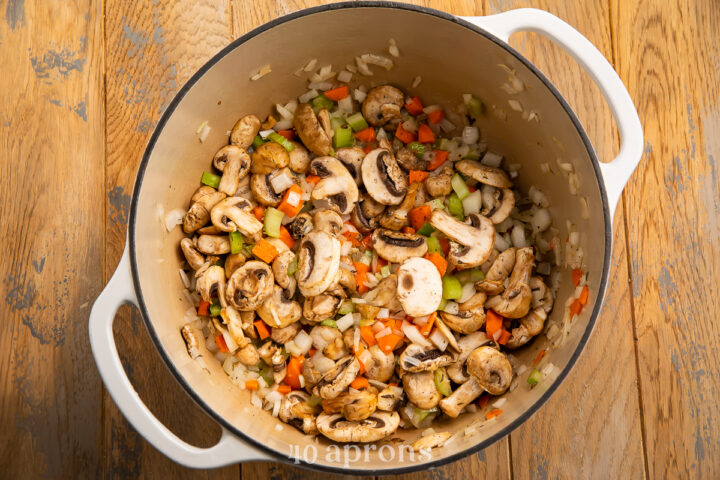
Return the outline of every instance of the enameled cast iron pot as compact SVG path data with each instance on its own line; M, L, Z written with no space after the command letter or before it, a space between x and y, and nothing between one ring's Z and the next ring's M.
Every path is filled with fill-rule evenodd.
M110 394L130 423L156 448L175 461L191 467L206 468L254 460L293 462L321 470L358 474L381 474L407 472L444 464L483 449L509 433L537 411L567 375L586 344L600 310L611 262L612 216L622 189L642 155L643 135L637 113L622 82L600 52L572 26L541 10L522 9L485 17L460 18L430 9L393 3L360 1L335 4L300 11L263 25L233 42L204 65L181 89L162 116L146 148L135 184L125 252L115 273L93 306L90 318L90 338L97 365ZM187 308L178 276L180 227L168 234L157 219L158 203L167 211L186 205L217 148L227 143L226 133L240 116L251 112L263 118L273 104L283 102L306 91L306 82L292 73L312 58L319 58L318 66L331 63L338 68L362 53L386 51L390 36L396 39L402 54L391 71L373 67L376 74L365 82L390 82L430 103L455 105L466 91L480 95L486 104L506 109L506 121L489 114L478 123L484 139L492 150L503 153L514 163L522 163L518 184L523 192L533 183L549 196L554 224L565 238L566 218L579 227L590 292L589 304L574 322L573 330L564 345L551 351L553 364L560 370L555 380L533 389L519 388L510 394L502 415L470 436L433 451L431 456L411 458L407 449L401 453L396 446L359 452L351 448L339 451L322 438L316 443L290 426L249 405L249 392L236 390L217 361L207 360L208 372L189 357L179 331ZM211 448L197 448L183 442L158 421L138 397L121 366L111 330L115 312L124 301L138 305L150 334L168 367L192 398L223 427L221 441ZM618 155L611 163L600 163L581 124L557 90L532 64L507 44L508 36L520 30L539 32L559 44L579 62L596 82L614 114L623 141ZM589 218L583 218L579 197L570 193L566 176L542 174L539 164L559 157L572 164L580 180L580 194L588 200ZM528 122L508 106L509 95L500 87L508 78L500 63L512 68L527 87L513 96L525 109L537 111L541 120ZM574 289L569 273L565 273L551 318L562 319L564 302ZM457 432L480 418L478 411L434 427L436 431ZM529 348L516 354L527 365L546 342L539 337ZM273 72L257 81L250 81L251 72L270 61ZM207 120L213 130L202 144L195 134L198 125ZM395 435L414 440L419 431ZM415 76L423 77L418 88L410 89Z

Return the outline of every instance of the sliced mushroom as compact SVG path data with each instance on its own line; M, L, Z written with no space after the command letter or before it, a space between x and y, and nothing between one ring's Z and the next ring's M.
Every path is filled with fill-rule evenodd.
M328 415L321 412L316 421L318 430L325 436L330 439L339 442L374 442L382 439L395 432L399 425L400 418L397 412L389 412L377 411L366 419L358 421L351 421L344 419L341 414L334 414Z
M238 231L242 234L256 241L262 230L263 224L251 213L251 205L248 200L240 197L229 197L214 206L211 212L211 218L214 225L224 232Z
M343 163L355 181L358 186L362 184L361 165L366 153L360 147L344 147L336 150L335 155L334 156Z
M311 162L309 169L310 173L322 178L317 183L311 193L311 199L317 201L323 199L338 209L339 213L345 215L350 213L354 207L359 195L357 184L348 170L340 161L332 157L326 156L314 158Z
M357 287L355 277L354 270L350 270L345 266L352 266L353 264L352 258L348 256L341 256L340 263L340 270L339 268L340 276L339 285L351 292L357 291Z
M441 197L449 195L451 193L452 189L451 181L453 173L453 168L451 162L445 162L444 166L437 171L430 174L427 178L424 183L426 190L431 197Z
M279 254L274 260L272 265L272 269L275 280L280 287L286 289L290 286L291 280L288 274L288 269L290 264L296 256L291 250L286 250Z
M495 295L501 293L504 289L504 282L510 274L515 264L516 251L516 247L511 247L500 253L492 264L490 268L482 281L477 282L475 285L477 290L484 292L490 295Z
M465 175L471 177L479 182L498 188L508 188L512 186L512 182L507 174L502 169L487 166L473 160L462 160L454 164L456 170Z
M226 278L230 278L235 271L246 263L246 259L245 255L241 253L235 254L228 254L225 259L224 269Z
M305 298L302 315L308 320L312 322L318 323L324 320L335 316L346 296L344 289L338 286L319 295L308 297Z
M386 353L381 350L378 345L373 345L368 348L371 359L366 366L366 378L385 383L391 378L394 371L395 359L393 352Z
M257 308L257 313L263 320L268 325L275 328L283 328L299 320L302 315L302 310L298 302L285 297L283 289L280 286L274 285L270 296Z
M547 315L543 308L536 308L528 313L527 315L519 320L519 326L511 330L511 335L506 345L507 348L514 349L518 348L528 343L533 337L538 335L542 332Z
M286 361L285 357L282 352L282 350L278 348L274 353L271 358L271 363L273 375L274 382L278 384L284 379L287 373Z
M249 148L261 127L261 122L259 118L251 114L240 118L231 131L230 142L232 145L236 145L244 149Z
M491 343L484 332L475 332L470 334L462 336L458 342L459 354L455 360L446 370L450 379L454 382L459 384L464 383L470 378L466 368L465 362L472 351L481 346Z
M389 208L379 220L380 224L385 228L392 230L399 230L408 225L408 213L415 205L415 200L421 183L413 182L408 188L406 196L399 205Z
M228 237L225 235L221 236L215 235L200 235L196 240L195 245L200 252L209 255L220 255L230 253L230 243Z
M224 293L226 284L224 271L223 267L215 265L208 268L197 280L196 289L204 301L211 303L214 296L217 295L222 305L225 305Z
M422 437L418 439L411 445L414 451L418 452L423 451L428 451L434 448L443 446L448 440L451 436L451 432L441 432L437 433L433 433Z
M398 365L406 371L412 373L428 371L433 371L438 368L446 366L452 363L453 359L449 354L440 350L433 346L429 347L425 347L411 342L405 349L399 358Z
M181 329L181 333L184 340L186 344L186 348L190 356L193 360L199 357L200 353L199 346L200 344L195 333L195 332L191 326L186 324Z
M517 250L515 265L511 274L508 285L502 294L489 298L486 302L485 307L493 310L501 316L514 319L524 317L528 313L533 297L529 282L534 264L534 258L533 247L524 247Z
M267 175L285 167L289 164L290 158L286 149L278 143L272 141L261 144L253 153L250 171L255 175Z
M306 103L302 103L297 106L294 115L294 126L297 133L305 146L313 153L320 156L329 155L332 149L330 139L325 131L320 124L316 115L311 106Z
M378 225L377 217L384 211L385 205L376 202L372 197L365 193L362 193L356 206L352 211L351 216L353 223L361 233L369 233L376 229Z
M342 218L336 211L329 209L318 209L313 216L313 221L314 229L318 231L323 231L332 235L337 235L343 227L344 225Z
M270 175L256 174L252 174L250 184L252 193L255 200L262 205L275 207L281 202L282 198L280 195L275 192L270 181Z
M316 415L320 413L318 407L312 407L308 404L309 396L307 393L300 391L292 391L283 397L278 413L278 417L284 422L289 424L295 427L299 430L309 435L314 435L318 433L316 425Z
M404 104L404 95L400 89L390 85L383 85L371 89L362 104L362 112L364 117L370 125L377 126L382 126L389 122L398 121L401 117L401 109Z
M295 322L285 327L280 328L274 327L271 330L271 336L272 340L279 344L285 344L292 340L297 334L301 330L302 326L299 322Z
M294 141L290 141L294 148L289 153L289 166L292 171L299 174L303 174L307 173L311 158L307 149L301 143Z
M227 330L230 336L241 349L249 344L249 342L244 334L242 319L240 314L233 306L227 305L221 310L220 315L227 328Z
M364 389L351 391L342 392L339 396L333 399L323 399L322 404L323 412L327 414L341 413L345 419L352 421L362 420L369 417L376 411L377 403L377 389L371 386Z
M369 152L363 160L361 169L364 186L371 197L378 202L385 205L397 205L401 203L408 188L408 179L406 175L399 167L391 152L385 149L379 148Z
M303 362L302 371L305 387L309 392L315 386L322 376L321 372L316 369L313 361L313 357L310 357Z
M406 314L415 317L429 315L437 310L442 300L442 281L439 272L433 263L426 259L418 257L413 257L404 261L397 271L398 282L397 291L397 296Z
M223 233L223 231L214 225L210 224L197 230L196 233L202 235L218 235Z
M337 360L344 357L348 354L348 350L343 339L341 332L336 328L326 326L318 325L311 330L310 335L313 343L313 347L322 352L324 355L332 360Z
M246 176L250 168L251 160L249 155L243 148L233 145L228 145L221 148L215 155L213 159L213 163L217 169L223 172L218 188L219 191L229 196L234 195L238 190L240 180Z
M364 300L368 302L371 307L383 307L388 309L391 311L399 311L402 307L397 299L397 275L392 274L380 281L378 285L364 295ZM375 318L374 314L372 318Z
M317 117L320 125L325 132L328 138L332 139L333 135L333 130L331 121L329 113L327 109L323 108L317 112Z
M407 373L402 376L403 387L409 401L419 408L427 410L431 409L437 406L441 399L441 395L438 391L434 379L434 372L430 371L424 371L416 373Z
M180 247L189 266L194 270L198 270L205 263L205 259L204 255L199 252L195 245L190 238L183 238L180 243Z
M300 291L305 297L311 297L320 294L329 288L336 279L339 269L341 244L338 239L325 232L314 231L304 237L300 245L298 257L298 269L296 273L296 277Z
M452 240L448 259L451 264L463 268L470 268L480 265L486 261L492 251L495 238L495 230L491 221L485 217L473 213L467 217L471 224L460 222L444 211L439 209L433 211L428 222Z
M471 378L454 390L450 396L446 397L439 401L440 409L447 415L452 418L456 418L460 414L463 409L483 393L483 389L475 377L469 377Z
M529 283L533 294L532 308L541 308L545 313L549 313L552 309L554 301L554 297L552 292L539 276L532 276Z
M224 193L216 191L210 187L201 187L193 196L193 203L183 219L183 229L185 233L189 234L194 232L210 222L211 218L211 213L212 208L226 197Z
M242 364L248 366L257 365L259 358L258 352L256 347L252 343L248 343L245 347L240 348L234 355Z
M378 228L372 233L372 244L379 257L393 263L401 263L412 257L422 257L427 251L427 245L425 237L415 234L395 232L395 231Z
M335 398L350 385L350 384L357 376L360 369L360 365L357 358L348 356L337 361L334 367L325 373L317 384L313 387L313 394L324 399L331 399Z
M313 230L313 225L311 217L308 213L299 213L291 223L286 226L291 236L297 241L301 240L302 238Z
M378 396L377 409L384 411L395 411L402 401L404 392L403 388L396 385L391 385L381 390Z
M474 377L482 388L492 395L502 395L509 387L513 377L512 367L505 354L489 346L482 346L472 351L468 357L466 363L468 373Z
M266 263L252 260L247 262L241 267L235 271L228 281L226 291L226 299L229 304L241 311L248 311L257 309L273 292L274 278L271 269Z
M449 347L456 352L460 351L457 340L452 332L449 328L440 318L436 318L435 323L436 329L447 339Z
M412 151L402 146L396 153L396 160L400 167L407 171L415 170L426 171L429 162L419 157Z
M447 326L454 331L464 334L469 334L478 331L485 322L485 314L484 310L481 306L480 308L464 311L458 311L457 315L447 312L440 312L440 316Z
M515 205L515 197L513 191L507 188L495 189L492 195L492 206L489 208L485 208L481 211L482 215L487 217L496 225L507 219L510 215Z

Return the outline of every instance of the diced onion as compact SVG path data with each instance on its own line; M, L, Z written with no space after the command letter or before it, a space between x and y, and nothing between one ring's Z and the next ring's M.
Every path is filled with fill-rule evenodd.
M447 338L439 331L436 327L429 336L428 338L439 350L443 351L446 349L449 342Z
M452 314L457 314L459 311L459 304L453 301L449 301L443 310L447 313Z
M511 239L514 247L520 248L527 247L528 243L525 234L524 228L520 225L516 225L511 231Z
M276 104L275 107L277 111L280 115L282 118L291 119L293 118L293 113L286 108L285 106L278 104Z
M462 135L462 142L467 145L475 144L479 139L479 131L477 127L472 126L468 126L463 128Z
M336 325L339 330L343 332L349 328L354 325L354 319L352 314L348 313L336 321Z
M179 209L174 209L167 213L164 217L165 228L169 232L173 230L177 225L182 224L186 211L178 208Z
M339 111L347 113L349 113L353 111L353 105L351 96L347 96L342 99L338 101L338 105Z
M417 88L420 84L422 81L422 77L418 76L413 80L412 87L413 88Z
M470 299L476 292L475 287L473 282L468 282L462 286L462 294L460 299L458 299L458 303L462 304Z
M304 331L300 330L293 340L296 345L301 350L303 355L309 351L312 347L312 340L310 336Z
M550 225L552 221L550 214L548 210L544 208L539 208L535 213L532 218L531 222L533 229L534 233L539 233L545 231Z
M424 347L430 347L431 345L419 331L416 326L415 326L410 323L405 321L402 325L402 331L407 337L411 342L415 343Z
M502 155L489 151L482 157L481 164L495 168L499 167L503 159Z
M275 130L271 129L266 129L268 130L263 130L259 132L259 135L264 139L266 139L271 133L275 133Z
M352 79L352 73L346 70L343 70L337 74L337 80L341 82L346 83L350 82Z
M286 190L294 184L293 180L287 171L281 170L278 174L271 178L270 182L273 189L278 194ZM292 192L297 200L294 201L299 202L299 194L296 192ZM297 204L295 202L295 207Z
M312 89L307 92L303 94L298 97L298 101L301 103L307 103L311 100L319 95L319 91Z
M479 213L482 205L482 193L479 189L466 196L462 201L463 209L465 215L467 216L475 213Z
M509 103L511 109L518 112L522 112L523 108L521 104L518 100L512 99L508 99L508 105Z
M493 403L493 407L498 408L502 407L505 403L506 403L507 399L506 397L502 397L495 402Z
M190 281L185 271L181 269L179 269L179 274L183 283L186 289L190 287Z
M375 54L369 53L361 55L361 60L367 64L379 66L389 70L393 68L394 64L390 58Z
M313 355L312 360L313 365L318 372L322 374L326 372L334 367L335 363L334 361L324 356L321 349L317 349L319 350Z
M358 357L358 360L364 365L369 365L372 360L372 357L369 351L370 350L365 349Z
M390 313L388 309L386 308L382 308L378 313L376 317L381 319L388 318L390 315Z
M375 334L376 339L377 338L381 338L385 336L389 335L392 333L392 329L390 327L386 327L384 328ZM378 322L378 325L382 325L382 324Z
M308 72L313 71L317 63L317 58L313 58L305 65L303 69L306 72Z
M549 207L549 202L545 194L534 186L531 186L528 192L528 196L533 203L541 207Z

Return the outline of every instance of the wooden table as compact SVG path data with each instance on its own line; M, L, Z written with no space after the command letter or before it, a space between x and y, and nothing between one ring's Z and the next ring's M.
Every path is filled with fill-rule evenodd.
M262 463L202 472L181 468L158 453L127 424L102 386L90 352L87 333L88 309L117 265L123 246L132 185L143 148L164 107L191 74L230 40L280 15L321 2L310 0L105 0L30 1L6 0L0 4L0 179L0 232L5 251L0 257L0 298L4 299L0 336L0 476L7 478L49 477L54 478L315 478L312 473L276 464ZM544 408L510 436L478 454L438 470L410 475L406 478L652 478L720 478L720 374L720 223L719 173L715 161L720 161L720 8L715 0L430 0L416 2L461 15L483 15L523 6L545 8L578 28L612 61L636 103L645 131L646 146L643 160L627 187L615 217L615 243L609 294L599 324L577 366ZM214 444L220 428L195 406L170 376L148 338L138 313L124 307L114 330L129 375L143 399L163 422L185 439L203 447ZM602 159L610 159L618 147L618 136L608 110L595 87L564 53L536 35L516 35L511 42L549 75L577 111Z

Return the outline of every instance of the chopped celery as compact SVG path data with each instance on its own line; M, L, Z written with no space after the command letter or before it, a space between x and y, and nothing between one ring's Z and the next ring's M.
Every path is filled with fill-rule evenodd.
M449 396L452 392L449 378L444 368L441 367L435 370L434 377L434 381L437 391L445 397Z
M429 236L427 239L428 251L428 253L432 254L433 253L439 253L443 256L443 250L440 242L438 238L433 236Z
M219 298L214 298L212 303L209 308L210 315L214 317L220 315L220 312L222 308L218 299Z
M484 279L484 275L482 271L476 268L462 270L456 273L456 276L460 282L464 284L470 282L476 282Z
M367 265L371 265L373 255L371 250L366 250L360 260L361 262Z
M265 212L264 217L264 234L269 237L276 238L280 238L280 229L282 220L284 216L284 213L272 207L268 207Z
M441 299L440 305L438 306L438 310L440 311L444 311L445 307L447 306L448 300L445 299Z
M389 265L385 265L381 267L380 272L383 278L385 278L389 276L390 274L390 269Z
M427 237L431 235L435 230L435 228L427 222L425 222L422 226L417 232L417 234L422 235Z
M469 153L462 158L465 159L479 161L480 159L479 155L470 153Z
M331 117L331 128L334 130L339 127L345 125L345 120L340 117Z
M333 143L335 148L339 148L351 146L353 145L354 141L352 130L349 126L342 126L335 128L334 132Z
M444 151L450 150L450 140L446 138L440 138L436 143L436 149L441 150L446 150Z
M202 183L213 188L218 188L221 178L221 177L212 173L208 172L203 172L201 179Z
M407 147L418 157L422 157L426 150L426 146L418 142L411 142Z
M313 395L309 397L307 401L307 405L312 408L316 407L322 403L322 398L314 395Z
M335 320L331 319L326 319L321 322L322 327L323 326L334 328L338 328L337 327Z
M237 254L242 252L243 246L244 241L242 235L239 231L234 231L229 233L230 249L230 254Z
M442 278L443 291L442 294L442 298L449 300L454 300L462 298L462 286L459 280L455 276L451 275L447 275Z
M324 94L320 94L311 101L312 106L315 111L317 111L324 108L329 110L333 108L335 104L331 100L324 96Z
M473 95L467 103L467 105L469 112L472 116L478 117L483 115L485 111L485 107L483 103L480 99Z
M273 375L273 370L271 366L263 362L264 366L260 370L259 375L264 379L268 386L272 386L275 382Z
M294 145L285 137L275 132L269 134L268 138L272 141L281 145L285 150L289 152L294 149Z
M368 124L364 118L361 112L358 112L354 114L347 117L347 122L353 130L353 131L357 132L368 128Z
M252 146L257 149L260 145L261 146L264 142L263 138L259 135L256 135L254 139L253 138Z
M459 197L454 191L448 198L448 210L450 214L456 217L460 220L464 220L464 211L463 207L462 202Z
M442 209L440 210L444 209L444 204L442 198L436 198L426 203L428 205L431 207L431 210Z
M288 266L287 273L289 276L295 274L298 268L298 258L299 257L295 256Z
M353 313L355 308L355 306L353 302L346 300L347 301L343 301L343 302L338 310L338 314L341 315L345 315L349 313Z
M361 319L359 323L359 326L363 327L364 326L369 326L374 324L375 323L375 319Z
M435 408L428 410L421 409L414 406L413 417L410 421L414 424L420 425L423 421L427 419L429 415L437 413L437 408Z
M542 379L542 373L536 368L534 368L528 378L527 381L529 385L534 386Z
M456 173L453 176L451 180L451 185L453 189L461 201L462 200L467 197L470 193L470 192L464 180L460 175Z

